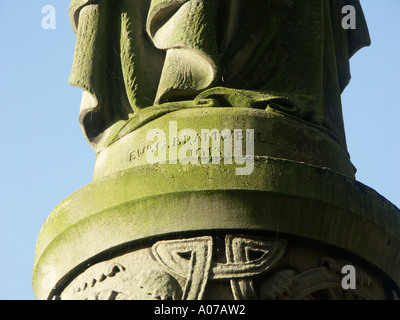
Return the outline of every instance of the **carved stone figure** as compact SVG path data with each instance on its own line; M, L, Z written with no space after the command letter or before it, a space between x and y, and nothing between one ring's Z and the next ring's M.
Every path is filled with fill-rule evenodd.
M350 79L349 59L356 51L370 42L367 26L358 0L71 0L70 15L77 39L70 83L83 89L80 120L85 136L97 153L93 181L68 197L55 208L43 225L37 241L33 275L34 292L37 299L156 299L160 300L295 299L398 299L400 279L400 243L399 210L376 192L355 180L355 171L347 151L341 109L341 94ZM177 161L178 156L193 141L210 142L202 150L194 148L192 158L201 157L209 161L193 162ZM345 30L342 25L344 4L356 8L356 29ZM242 166L245 158L251 159L250 174L238 175L233 160ZM161 150L168 154L169 160L151 162L147 157L149 150L160 155ZM344 284L343 267L354 268L350 288ZM147 139L154 132L163 133L157 141ZM215 152L223 161L214 161L209 156ZM193 133L186 139L187 127ZM245 146L246 157L240 157Z
M174 110L191 107L239 107L263 109L271 108L286 115L294 116L325 129L345 148L345 143L340 96L350 79L349 58L360 48L369 44L369 35L360 5L359 0L302 1L286 0L150 0L112 0L106 1L72 0L69 14L78 37L70 83L84 90L80 116L81 125L88 140L96 151L101 150L150 119ZM354 5L357 13L357 29L342 29L342 7L349 4Z

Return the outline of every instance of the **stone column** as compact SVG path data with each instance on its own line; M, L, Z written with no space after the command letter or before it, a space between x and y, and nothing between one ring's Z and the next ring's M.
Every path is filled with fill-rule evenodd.
M360 48L369 44L368 30L358 0L329 1L311 0L307 2L270 0L238 1L187 0L177 1L98 1L73 0L70 13L77 41L70 83L83 89L80 119L84 135L97 153L93 182L66 198L47 218L38 237L33 275L33 287L37 299L93 299L166 300L233 299L238 300L273 299L351 299L382 300L398 298L400 278L400 210L372 189L356 181L345 140L340 97L349 80L349 58ZM342 28L342 7L349 4L356 12L357 30Z

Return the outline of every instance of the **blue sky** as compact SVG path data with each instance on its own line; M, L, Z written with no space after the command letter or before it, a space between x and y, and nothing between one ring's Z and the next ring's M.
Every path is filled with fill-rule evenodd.
M32 269L36 238L43 222L56 205L76 190L91 182L95 155L83 136L78 123L78 115L81 93L79 89L70 86L67 82L71 68L75 38L67 14L69 0L0 0L0 263L0 299L34 299L31 284ZM400 9L400 0L362 0L373 43L371 47L362 50L351 61L352 81L343 94L344 116L348 147L353 164L358 168L357 180L374 189L400 208ZM56 8L56 30L43 30L41 23L44 16L41 11L46 4Z

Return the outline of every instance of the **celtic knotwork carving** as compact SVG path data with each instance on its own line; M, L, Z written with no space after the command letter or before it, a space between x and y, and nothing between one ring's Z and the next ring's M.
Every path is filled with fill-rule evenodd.
M231 272L225 272L232 278L231 282L231 286L234 297L237 300L248 299L253 299L257 298L251 277L265 272L277 263L282 257L286 249L286 241L282 239L273 241L258 240L240 237L228 236L226 238L226 254L228 263L225 267L236 265L236 270L231 270ZM261 254L259 258L253 259L251 255L255 253Z
M213 241L212 237L202 237L189 239L162 241L155 244L152 249L153 254L157 260L167 271L180 277L186 280L186 283L183 295L183 299L201 299L208 280L217 279L232 279L231 282L232 291L235 299L255 299L255 294L250 277L257 275L262 274L279 261L286 249L286 241L282 240L260 240L238 236L234 236L228 235L225 240L227 263L214 263L212 259ZM260 256L252 259L250 255L255 252L258 252Z
M212 251L213 241L211 237L202 237L200 238L166 241L162 241L155 244L152 249L153 254L161 265L167 269L167 271L178 276L186 279L186 283L182 299L187 300L196 300L201 299L206 285L212 260Z
M357 268L357 288L353 290L345 290L342 285L343 274L341 273L342 268L338 262L333 259L328 257L321 258L321 266L316 268L296 273L294 270L288 269L281 270L270 275L264 281L261 287L260 294L260 299L273 300L280 300L284 299L299 300L313 300L317 299L334 300L345 300L349 299L370 300L377 300L378 296L374 294L373 288L373 281L369 275L359 268Z
M395 289L385 289L382 282L360 267L356 267L356 289L344 289L342 281L344 276L342 272L343 266L352 264L348 261L324 256L324 250L304 250L304 247L293 245L289 248L285 239L236 235L226 235L222 242L219 237L206 236L183 239L177 239L158 241L149 247L127 253L106 261L92 265L70 282L61 293L53 298L58 299L139 300L182 300L220 299L221 291L226 299L247 300L307 300L312 299L339 300L354 299L375 300L384 299L386 292L393 292L392 296L396 299Z

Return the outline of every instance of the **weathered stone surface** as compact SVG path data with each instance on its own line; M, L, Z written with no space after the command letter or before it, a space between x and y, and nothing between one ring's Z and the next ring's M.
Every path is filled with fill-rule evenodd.
M282 237L265 237L227 234L224 239L222 235L206 236L184 239L156 241L151 247L120 254L114 258L95 263L79 274L73 274L74 279L55 292L51 299L74 300L191 300L195 299L263 300L374 300L397 299L396 286L386 278L377 276L367 267L342 258L336 258L338 253L334 250L310 243L305 244L297 240L287 240ZM354 282L355 288L351 290L344 289L342 283L345 276L342 272L343 267L355 264L356 276ZM124 252L127 248L121 248L120 252Z
M33 288L37 299L158 299L162 300L231 299L398 299L400 283L400 210L372 189L356 181L345 140L340 97L350 78L349 59L360 48L370 43L368 31L358 0L303 1L257 0L214 0L116 0L104 1L72 0L70 11L77 41L70 83L83 89L80 117L83 132L96 153L93 182L72 194L57 206L46 220L38 236L33 273ZM345 4L354 6L357 13L357 29L343 30L341 9ZM343 269L347 265L356 269L355 290L343 287Z
M44 225L38 238L34 271L34 286L37 298L48 298L50 291L41 287L43 267L52 265L57 271L57 288L72 271L89 262L92 258L136 240L152 238L172 233L187 234L209 230L237 230L241 233L259 231L294 235L340 248L372 264L399 285L400 278L398 271L400 252L399 210L374 191L358 182L330 170L291 161L268 158L262 158L255 161L255 175L245 176L236 176L231 165L186 166L172 165L137 167L105 177L77 191L60 204L52 213Z
M169 152L172 146L176 144L179 150L186 142L182 139L176 139L181 131L187 128L196 131L198 137L197 146L199 150L204 140L200 132L205 129L210 130L209 139L210 157L212 153L213 143L217 142L219 149L218 153L222 160L224 156L224 135L221 134L221 141L217 141L211 130L217 130L220 134L227 128L232 136L233 143L243 140L243 153L245 153L245 144L251 138L254 143L254 157L270 157L291 160L330 169L341 174L354 178L356 170L352 164L348 153L328 131L319 126L312 126L294 117L286 116L269 108L261 110L228 107L214 108L206 107L187 110L181 110L170 113L148 122L142 126L136 127L134 131L120 138L116 137L113 143L106 149L97 153L94 175L94 181L116 172L139 166L145 166L149 164L146 155L154 149L165 150L167 154L167 163L170 163ZM147 138L148 133L153 130L162 130L166 135L166 144L161 142L157 145L157 138ZM255 131L251 137L245 134L248 127ZM201 163L202 152L198 151L199 163ZM237 129L242 130L240 135L233 133ZM176 132L172 127L173 122L176 122ZM170 138L174 139L170 144Z
M203 0L155 0L149 1L133 0L100 1L72 0L70 10L71 20L78 37L70 83L84 89L80 120L84 132L95 151L103 150L128 119L140 123L145 115L151 113L154 119L158 113L205 104L212 106L241 107L264 109L268 107L325 128L346 148L341 107L340 95L350 79L349 58L360 48L371 43L359 0L300 1L256 0L217 1ZM342 28L342 9L344 5L354 5L357 15L357 28L348 30Z

